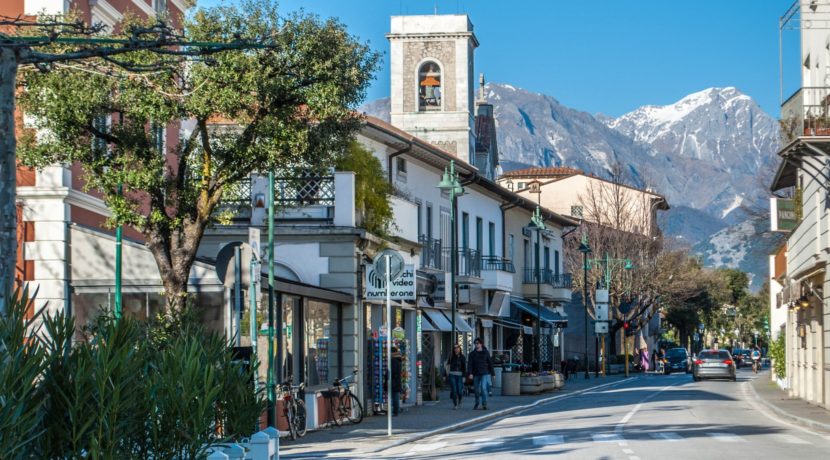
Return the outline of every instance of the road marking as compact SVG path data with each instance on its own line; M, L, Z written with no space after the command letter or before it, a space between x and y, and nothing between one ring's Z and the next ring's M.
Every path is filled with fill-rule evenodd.
M805 440L799 438L793 435L787 434L779 434L775 436L779 439L779 441L791 444L812 444Z
M629 456L629 460L640 460L640 458L636 456Z
M650 433L651 438L674 442L679 441L683 439L681 436L676 433L672 432L661 432L657 433Z
M634 451L631 449L626 448L622 450L624 451L623 452L630 455L634 454Z
M564 444L564 436L560 435L546 435L542 436L533 436L533 444L538 446Z
M412 447L409 451L411 453L421 452L425 452L443 449L447 444L446 442L433 442L435 443L419 444Z
M733 443L742 442L746 442L745 440L734 434L730 433L707 433L707 435L719 441L724 442Z
M625 440L618 434L614 433L601 433L597 434L591 434L592 437L595 442L620 442Z
M493 438L480 438L474 440L473 443L478 447L493 447L502 445L505 441L501 440L497 440Z

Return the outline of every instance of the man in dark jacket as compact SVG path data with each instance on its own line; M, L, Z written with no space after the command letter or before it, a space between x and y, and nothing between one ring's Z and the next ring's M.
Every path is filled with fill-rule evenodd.
M397 416L400 411L400 401L402 389L402 357L399 351L396 347L393 347L391 357L391 398L390 396L393 415Z
M451 392L451 396L453 403L454 409L458 409L461 404L464 381L464 375L467 370L467 364L460 345L456 344L450 357L447 362L447 370L449 377Z
M468 371L469 377L473 379L475 394L475 404L474 409L478 409L480 402L483 410L487 410L487 397L489 390L491 376L495 376L491 358L488 350L484 347L480 338L475 338L475 349L469 353L468 360Z

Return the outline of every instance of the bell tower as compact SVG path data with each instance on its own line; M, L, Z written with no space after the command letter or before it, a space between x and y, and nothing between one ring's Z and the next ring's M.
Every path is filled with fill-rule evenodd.
M391 124L437 146L472 164L475 159L474 102L474 51L479 44L467 15L425 15L421 16L392 16L391 21L391 31L386 37L390 41L391 95Z

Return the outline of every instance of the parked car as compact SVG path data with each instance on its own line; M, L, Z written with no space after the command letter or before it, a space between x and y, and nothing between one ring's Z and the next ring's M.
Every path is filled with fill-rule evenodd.
M694 381L699 381L705 378L729 379L736 382L736 366L731 354L726 350L707 350L701 351L694 363L693 374Z
M692 373L691 360L687 351L685 348L673 348L666 351L664 368L664 372L667 376L672 372L678 372L680 371L688 373Z

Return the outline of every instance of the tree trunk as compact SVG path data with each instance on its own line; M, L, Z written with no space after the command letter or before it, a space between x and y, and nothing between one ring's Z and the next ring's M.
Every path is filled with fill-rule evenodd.
M181 312L185 308L187 300L189 276L205 227L204 223L186 222L182 224L184 228L169 230L157 227L146 230L144 233L147 238L147 246L153 255L158 267L167 303L167 313Z
M16 260L17 248L16 181L15 94L15 86L18 61L14 50L10 48L0 47L0 315L4 315L11 300Z

